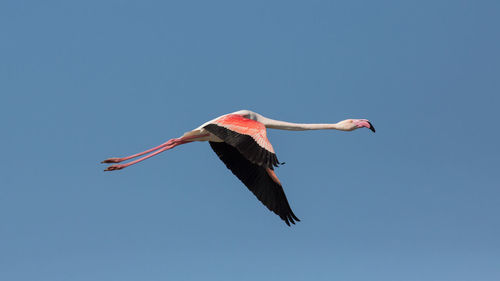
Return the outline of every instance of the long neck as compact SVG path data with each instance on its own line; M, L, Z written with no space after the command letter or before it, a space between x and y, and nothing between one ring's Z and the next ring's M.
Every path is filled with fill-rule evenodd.
M266 128L297 131L309 130L313 130L334 129L338 130L340 129L338 125L336 124L308 124L294 123L270 119L262 116L259 121L264 124Z

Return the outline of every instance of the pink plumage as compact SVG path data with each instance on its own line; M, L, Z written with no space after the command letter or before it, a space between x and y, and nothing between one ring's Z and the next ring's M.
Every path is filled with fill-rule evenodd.
M213 123L223 127L234 132L245 135L251 136L255 141L259 145L270 152L275 153L275 152L271 144L267 138L267 133L265 125L255 120L249 119L237 114L229 114L218 118L213 121Z

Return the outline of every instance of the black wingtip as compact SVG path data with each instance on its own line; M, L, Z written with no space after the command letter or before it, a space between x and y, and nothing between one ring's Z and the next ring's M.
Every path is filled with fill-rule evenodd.
M287 215L280 218L290 227L293 223L295 226L296 222L300 222L300 219L297 218L293 212L289 212L291 213Z
M370 128L369 128L371 131L375 133L376 131L374 127L371 123L371 122L368 121L368 122L370 126Z

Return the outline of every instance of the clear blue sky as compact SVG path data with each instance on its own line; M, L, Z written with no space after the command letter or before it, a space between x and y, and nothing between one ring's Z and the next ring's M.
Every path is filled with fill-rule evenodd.
M1 1L0 6L0 103L2 160L0 166L0 280L78 280L378 280L385 281L500 280L500 186L499 182L500 4L496 1L25 1ZM271 118L295 122L335 122L348 118L368 118L376 125L376 135L365 129L350 133L331 131L298 132L268 131L271 140L283 165L277 171L296 215L303 221L290 228L269 211L228 171L206 143L184 145L138 165L114 173L104 173L100 161L108 157L129 155L176 137L214 117L241 109L251 109Z

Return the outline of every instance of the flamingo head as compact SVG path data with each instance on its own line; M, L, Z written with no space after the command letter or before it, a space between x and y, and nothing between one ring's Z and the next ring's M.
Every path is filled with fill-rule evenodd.
M346 131L351 131L356 130L356 129L365 127L369 129L373 132L375 132L375 128L374 127L370 122L369 120L365 119L348 119L337 123L337 125L338 129Z

